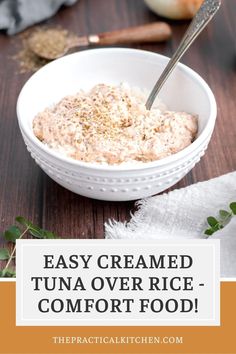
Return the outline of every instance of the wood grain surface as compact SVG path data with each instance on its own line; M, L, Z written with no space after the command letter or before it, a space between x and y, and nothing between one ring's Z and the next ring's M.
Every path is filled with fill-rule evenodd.
M57 233L62 237L79 238L104 238L104 222L111 218L122 221L130 219L130 211L134 210L135 202L103 202L82 197L72 193L61 187L44 174L34 162L27 151L19 131L15 109L17 97L23 85L31 74L19 74L17 63L10 58L16 51L17 37L9 38L4 33L0 33L0 222L0 231L14 222L15 216L21 215L44 227ZM236 170L236 24L236 0L224 0L221 11L185 56L183 62L198 72L208 83L215 94L218 106L218 117L215 131L206 155L196 167L179 183L172 188L180 188L196 182L206 180ZM150 12L142 0L79 0L75 6L68 8L62 8L56 16L45 23L52 25L59 25L80 34L96 33L118 29L133 25L138 25L158 20L157 16ZM173 39L167 43L146 45L133 45L132 47L148 50L170 56L177 46L187 27L188 22L181 22L169 21L173 31Z

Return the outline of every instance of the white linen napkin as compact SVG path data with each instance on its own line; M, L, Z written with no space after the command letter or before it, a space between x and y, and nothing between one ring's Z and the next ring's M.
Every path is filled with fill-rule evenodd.
M111 220L105 226L105 234L106 238L130 239L160 239L181 238L185 239L198 238L205 238L204 232L207 227L206 220L208 216L217 216L219 209L228 209L231 202L236 202L236 171L204 182L200 182L184 188L161 195L142 200L137 203L138 209L129 222L122 223ZM227 226L210 237L221 239L221 277L236 277L236 216Z

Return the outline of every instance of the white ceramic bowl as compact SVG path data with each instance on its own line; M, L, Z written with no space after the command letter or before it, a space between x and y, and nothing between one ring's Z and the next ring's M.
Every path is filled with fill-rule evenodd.
M204 154L214 129L216 114L216 102L210 89L203 79L195 72L182 64L178 66L162 90L160 96L163 101L172 110L191 112L199 114L199 133L197 139L188 147L176 154L158 161L143 164L136 166L106 166L80 162L63 156L49 148L38 140L34 135L32 129L32 120L38 112L58 101L66 95L75 93L81 88L87 90L98 83L117 84L121 82L127 82L131 85L150 90L166 64L169 58L146 51L120 48L109 48L84 51L63 57L45 66L32 76L24 86L18 98L17 109L19 124L27 148L38 165L54 180L66 188L78 194L97 199L118 201L133 200L157 194L174 185L191 170Z

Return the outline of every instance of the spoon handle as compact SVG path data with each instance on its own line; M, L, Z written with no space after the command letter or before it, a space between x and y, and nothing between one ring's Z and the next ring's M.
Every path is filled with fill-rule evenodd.
M147 100L146 105L146 109L150 110L157 95L172 72L176 66L179 61L194 41L210 21L214 16L219 9L221 4L221 0L205 0L202 5L193 19L184 36L178 48L169 62L161 75L155 85Z
M110 45L119 44L141 43L160 42L168 40L171 36L172 33L171 28L167 23L163 22L156 22L143 25L124 29L110 32L101 33L97 35L92 35L88 36L89 44Z

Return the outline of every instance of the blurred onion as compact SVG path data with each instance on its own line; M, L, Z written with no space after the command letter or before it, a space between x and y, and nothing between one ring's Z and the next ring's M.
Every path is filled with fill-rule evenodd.
M181 19L189 19L193 18L196 13L201 5L203 1L204 0L144 0L148 7L157 14L161 16L167 17L167 18L180 20Z

